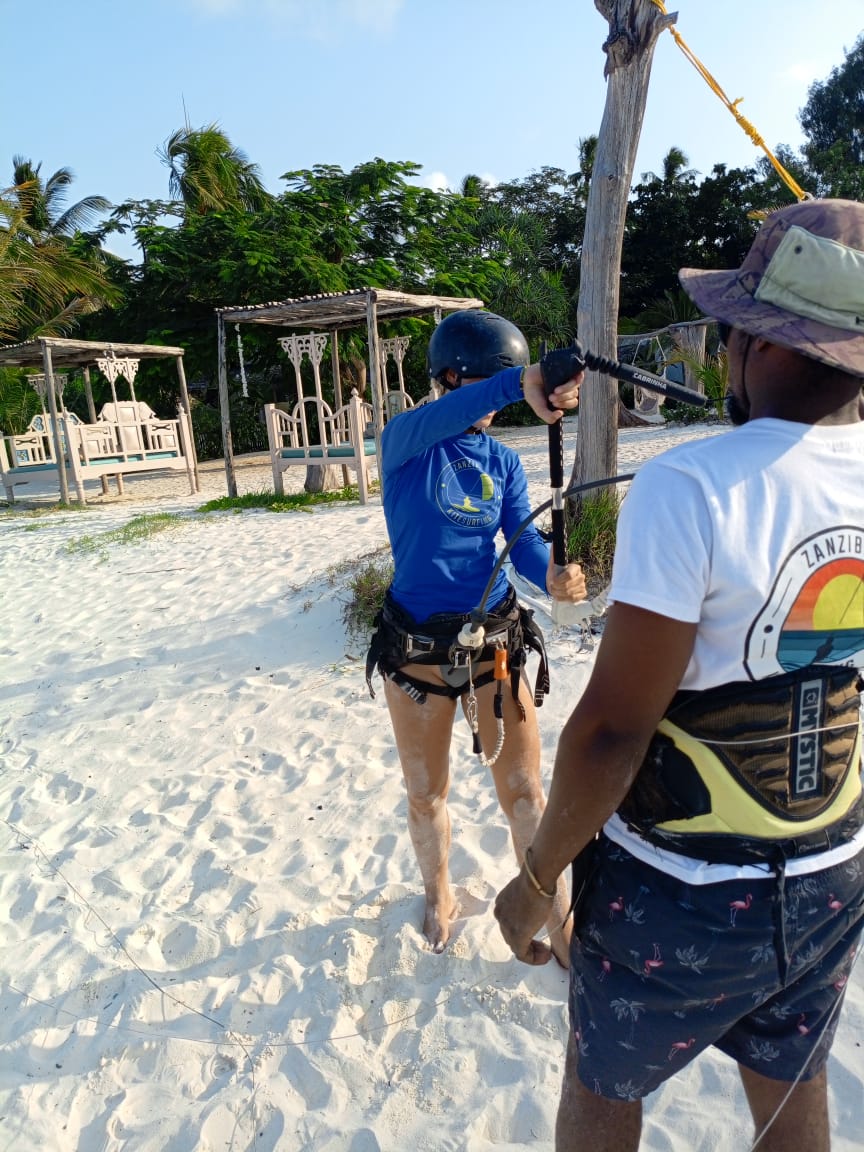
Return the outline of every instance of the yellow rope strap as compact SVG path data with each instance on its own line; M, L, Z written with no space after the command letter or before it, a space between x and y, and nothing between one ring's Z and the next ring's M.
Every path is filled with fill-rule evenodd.
M733 115L739 125L756 145L764 151L779 176L799 200L811 199L810 194L804 191L771 151L755 128L737 109L743 98L731 101L714 78L692 51L673 26L669 26L668 30L684 54ZM667 10L663 0L651 0L666 15Z

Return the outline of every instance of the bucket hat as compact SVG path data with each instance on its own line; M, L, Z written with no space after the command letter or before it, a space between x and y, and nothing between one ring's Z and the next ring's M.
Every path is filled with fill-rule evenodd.
M679 278L685 291L706 315L848 373L864 377L864 204L847 199L806 200L773 212L765 220L740 268L731 270L680 269Z

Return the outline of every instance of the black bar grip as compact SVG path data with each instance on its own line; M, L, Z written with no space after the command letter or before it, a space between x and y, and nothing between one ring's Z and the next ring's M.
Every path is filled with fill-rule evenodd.
M566 547L566 528L562 494L564 483L564 426L563 419L548 425L548 444L550 483L553 493L553 506L551 514L552 544L552 558L557 567L562 568L567 564ZM544 390L547 400L556 387L580 372L583 368L574 364L572 349L561 349L547 355L545 340L540 345L540 361Z
M694 406L707 407L710 403L709 399L701 393L668 382L662 378L639 368L600 356L583 349L577 340L568 348L553 350L540 360L541 373L547 397L559 386L586 368L608 375L616 379Z
M567 348L555 349L541 356L540 363L541 374L547 399L555 389L583 371L586 366L581 347L575 340L573 345Z

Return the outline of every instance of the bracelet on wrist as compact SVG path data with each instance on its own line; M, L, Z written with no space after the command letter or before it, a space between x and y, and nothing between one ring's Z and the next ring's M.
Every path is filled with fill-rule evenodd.
M556 894L554 890L550 892L543 888L538 879L534 871L533 864L533 848L530 846L526 849L523 861L523 867L526 875L537 893L550 900L554 899Z

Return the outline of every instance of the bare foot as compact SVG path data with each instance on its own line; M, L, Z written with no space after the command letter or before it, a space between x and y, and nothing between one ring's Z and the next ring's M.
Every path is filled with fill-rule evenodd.
M556 921L557 926L549 931L549 943L555 959L561 968L568 970L570 965L570 944L572 933L572 919L568 918L562 925Z
M433 952L439 954L443 952L450 938L450 927L457 914L458 907L449 894L442 901L434 903L427 900L424 919L423 933Z

